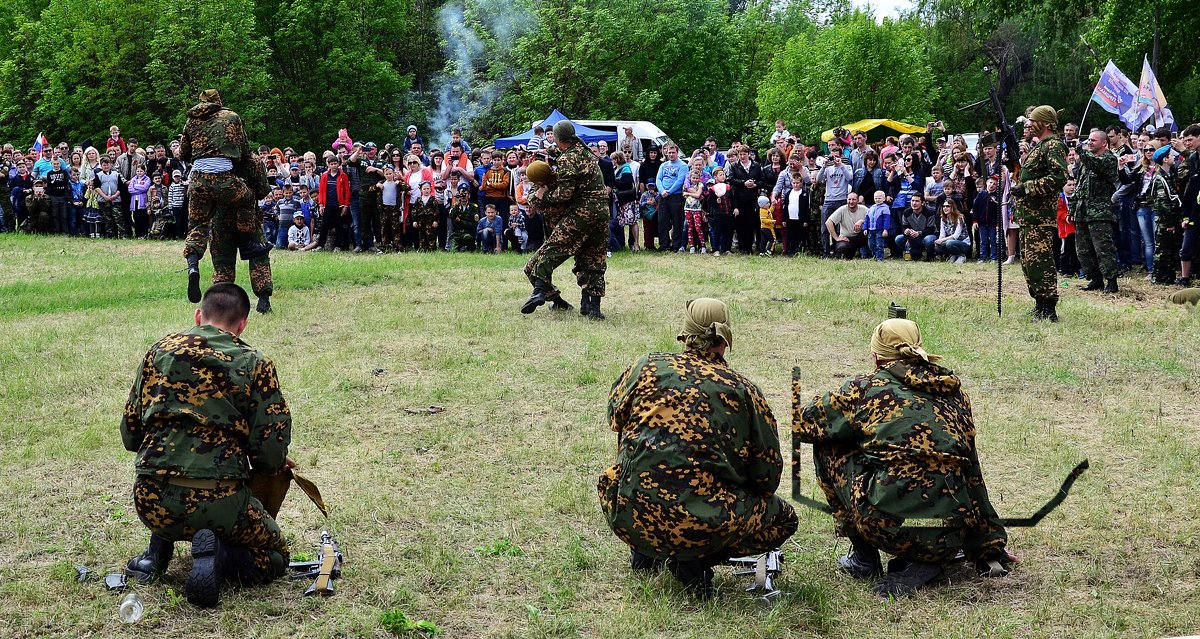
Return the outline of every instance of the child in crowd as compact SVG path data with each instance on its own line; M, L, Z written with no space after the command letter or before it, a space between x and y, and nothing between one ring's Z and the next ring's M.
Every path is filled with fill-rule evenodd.
M182 236L186 233L187 221L186 200L188 185L181 170L177 169L172 172L171 180L168 188L167 201L175 220L175 234L177 238Z
M477 205L470 200L470 186L464 183L454 190L450 212L452 245L456 251L473 251L475 247L475 230L480 219Z
M302 183L299 189L299 195L300 197L296 214L302 215L314 239L319 234L321 221L317 202L312 199L311 189L306 185Z
M437 229L439 225L440 211L440 205L433 197L431 181L422 181L420 185L420 195L411 208L411 220L418 233L418 251L437 251Z
M873 194L873 205L868 209L863 228L867 236L868 249L876 261L884 261L884 251L891 226L892 211L886 201L886 192L879 190Z
M760 228L758 238L758 253L762 256L770 256L776 244L774 212L770 204L770 200L765 196L759 196L757 201L760 224Z
M1072 200L1077 181L1073 178L1068 178L1059 197L1057 212L1057 236L1061 242L1057 243L1055 253L1057 272L1062 275L1083 277L1081 266L1076 253L1075 232L1075 226L1070 220L1072 213Z
M80 178L80 172L78 168L72 168L70 172L69 193L70 210L69 214L74 221L73 225L76 230L76 234L81 236L89 234L84 225L84 219L86 195L86 187Z
M643 222L643 233L645 248L649 250L654 250L657 230L656 219L657 213L661 200L655 181L651 180L646 183L645 190L639 198L639 209L641 218Z
M135 176L130 180L128 188L130 196L130 209L133 220L133 237L144 238L148 232L149 224L149 217L147 213L147 193L151 186L151 179L146 175L144 166L139 164L135 169Z
M312 243L312 238L310 229L306 225L304 216L297 210L293 217L293 223L288 229L288 241L287 248L291 250L306 251Z
M926 181L925 188L925 203L933 205L940 206L945 194L945 169L941 163L932 166L931 173L931 177Z
M293 192L293 185L289 182L285 182L281 188L282 196L277 204L278 222L278 231L276 237L267 237L266 241L274 241L277 248L286 248L288 236L294 215L299 207L299 199Z
M33 181L32 192L24 198L24 203L27 214L20 226L20 230L29 233L49 233L51 229L51 207L49 195L46 193L45 182L39 178Z
M99 208L95 205L96 199L96 191L87 184L81 183L80 186L84 196L85 206L83 216L83 221L86 227L88 236L93 239L97 239L101 237L101 226L102 220Z
M393 167L387 167L384 171L384 179L379 186L381 190L380 239L380 249L398 251L401 247L401 239L403 235L400 201L400 182Z
M515 247L518 252L524 252L526 248L528 240L528 233L526 227L526 220L525 213L518 206L510 216L509 221L509 226L505 231L505 244L511 243Z
M501 248L500 244L503 231L502 220L498 217L496 206L490 203L485 206L485 217L479 220L476 227L475 238L480 251L499 254Z
M726 172L724 168L719 167L713 171L714 184L707 192L705 199L705 208L712 221L712 230L713 256L719 256L723 253L729 254L732 244L732 226L735 213L733 195L730 185L726 183Z
M148 192L148 213L152 221L151 227L147 235L147 239L158 240L168 239L174 222L174 217L171 211L162 195L163 190L151 188ZM157 178L161 185L161 175L156 173Z
M277 186L272 188L271 194L263 200L260 206L262 213L262 225L264 238L272 239L277 237L279 218L279 211L278 204L282 198L282 189Z
M701 254L705 253L705 240L703 232L704 218L702 207L702 201L705 191L704 174L699 162L694 162L694 168L686 175L683 187L685 224L688 240L688 253L695 253L698 246ZM685 248L681 247L678 252L683 252Z
M997 176L988 177L985 183L982 179L977 181L979 191L972 208L974 214L973 229L978 235L979 246L978 263L998 259L998 227L1000 223L1001 205L1001 194L999 188L999 180Z

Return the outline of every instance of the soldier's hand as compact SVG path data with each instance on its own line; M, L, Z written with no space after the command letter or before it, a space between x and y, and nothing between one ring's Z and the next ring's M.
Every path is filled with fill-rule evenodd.
M1014 197L1020 198L1027 194L1024 186L1022 182L1018 182L1013 184L1010 188L1010 194Z

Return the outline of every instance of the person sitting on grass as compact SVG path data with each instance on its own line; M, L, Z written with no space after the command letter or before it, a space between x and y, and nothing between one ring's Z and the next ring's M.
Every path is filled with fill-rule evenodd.
M500 254L503 231L503 221L498 215L496 205L489 203L485 207L485 217L479 220L476 227L475 239L480 251Z
M970 236L958 207L957 201L951 199L946 199L942 206L942 210L939 227L940 231L937 239L926 239L926 250L932 249L939 256L949 256L950 263L957 264L964 264L971 249Z
M849 537L852 550L838 560L840 569L856 579L873 579L884 573L880 550L895 556L874 592L883 597L905 596L927 586L942 574L942 567L962 551L983 575L1003 576L1015 558L1006 551L1007 533L989 500L977 454L971 403L955 373L935 363L940 357L925 352L918 325L907 319L888 319L877 326L870 339L874 371L846 381L840 389L820 395L793 413L793 460L801 459L803 444L811 444L817 481L835 517L837 535ZM801 486L798 463L793 462L793 491Z
M304 216L297 211L293 218L293 224L288 230L288 240L287 249L292 250L304 251L308 249L313 243L310 229L305 222Z
M733 342L728 308L721 300L701 298L687 302L679 340L685 344L683 353L650 353L639 358L620 375L610 391L607 413L610 428L617 433L617 463L600 474L597 490L604 517L615 534L631 548L631 569L646 573L663 565L698 598L713 596L713 567L733 557L762 553L778 548L797 529L798 519L792 506L776 494L783 469L775 419L758 386L728 366L724 355Z

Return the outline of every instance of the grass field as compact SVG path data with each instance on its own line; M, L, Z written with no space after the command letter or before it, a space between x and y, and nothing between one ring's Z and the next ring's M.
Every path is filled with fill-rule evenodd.
M333 507L328 522L295 491L279 517L296 550L306 550L324 527L334 531L349 559L334 598L309 600L296 580L226 593L217 611L197 611L179 596L192 561L182 543L165 579L137 590L147 604L146 618L130 628L117 620L118 595L73 579L76 562L99 574L117 570L144 546L148 535L131 507L132 455L123 450L116 430L137 362L156 338L190 324L178 245L20 237L0 235L0 504L0 637L388 637L380 616L396 611L437 624L444 637L473 638L1076 637L1152 637L1200 632L1200 442L1195 395L1200 385L1200 323L1194 310L1162 304L1163 291L1128 277L1119 296L1088 295L1066 286L1058 325L1031 324L1019 269L1006 270L1006 313L995 316L994 267L696 256L620 255L610 261L606 322L516 312L528 292L519 255L275 255L276 313L252 317L244 339L274 358L294 419L293 455ZM1067 501L1038 528L1010 530L1011 549L1024 560L1009 578L984 582L958 569L945 588L889 604L834 572L833 558L845 550L826 515L806 510L786 550L785 600L770 609L756 605L727 571L718 571L719 598L703 605L688 599L666 573L643 580L629 574L626 548L605 528L594 493L595 477L611 462L616 440L603 421L608 386L631 360L647 350L674 350L682 303L700 295L729 301L736 335L730 364L761 384L778 418L789 461L790 368L802 366L808 396L869 368L868 335L894 299L922 325L928 348L961 374L974 403L980 455L996 508L1005 516L1027 515L1051 496L1068 469L1085 456L1093 465ZM434 404L447 408L437 416L404 412ZM566 269L560 283L578 301ZM808 456L804 488L814 490Z

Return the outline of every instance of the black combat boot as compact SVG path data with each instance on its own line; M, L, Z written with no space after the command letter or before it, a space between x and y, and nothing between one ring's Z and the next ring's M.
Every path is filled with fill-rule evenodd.
M838 558L839 570L853 578L863 580L877 577L882 574L883 568L879 551L858 535L850 535L851 549L848 554Z
M1106 285L1103 290L1104 293L1114 294L1119 291L1118 282L1116 277L1108 279Z
M639 573L648 573L659 569L666 563L665 560L651 557L643 554L631 548L631 553L630 566L633 571Z
M1050 321L1056 323L1059 321L1056 311L1057 298L1048 298L1043 301L1043 313L1042 318Z
M531 295L521 308L521 313L526 314L531 314L539 307L543 305L548 301L546 296L550 288L548 283L539 278L534 278L533 283L533 290Z
M270 294L266 295L262 295L258 296L256 311L262 314L266 314L272 311L270 300Z
M242 260L250 260L261 257L267 256L274 247L274 244L267 242L255 242L251 237L238 247L239 254Z
M196 607L207 608L217 607L219 601L220 588L224 577L227 558L224 546L213 530L204 529L195 533L192 542L192 555L194 563L186 583L185 589L187 600Z
M581 316L587 316L590 302L590 296L585 293L581 293L581 300L579 310Z
M1041 298L1035 298L1035 306L1031 310L1027 311L1026 315L1034 319L1038 319L1043 311L1044 307L1044 300Z
M152 534L146 551L130 560L125 569L125 574L135 579L138 583L145 584L151 583L160 575L165 572L173 555L173 543L165 540L157 535Z
M604 320L605 316L601 312L600 306L601 304L601 297L593 295L588 295L587 317L591 320Z
M1090 279L1089 283L1080 290L1087 291L1092 291L1099 290L1103 289L1105 285L1102 276L1097 276Z
M551 310L562 312L573 310L575 308L570 303L561 298L561 294L549 300L551 301Z
M202 296L200 285L200 281L199 264L200 256L196 255L189 255L187 258L187 265L188 281L187 294L188 298L191 303L200 303Z
M874 590L877 595L887 598L894 598L908 596L925 587L942 575L942 568L940 564L936 564L913 560L908 562L902 569L896 570L889 569L888 573L877 585Z
M711 599L715 594L715 589L713 585L714 572L710 561L706 560L680 561L676 560L670 560L666 564L670 573L683 584L687 591L699 599Z

